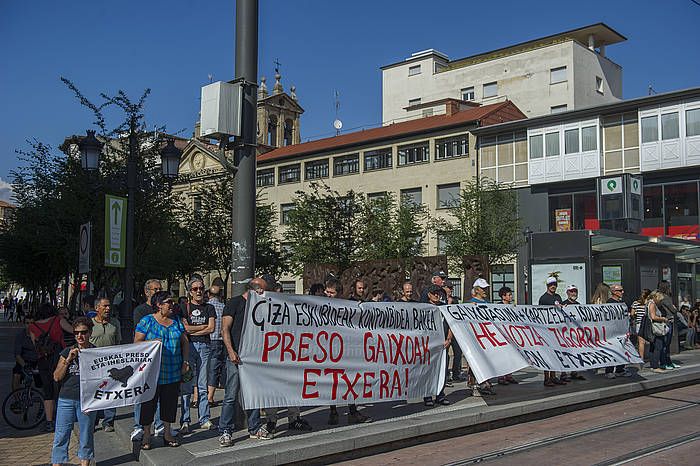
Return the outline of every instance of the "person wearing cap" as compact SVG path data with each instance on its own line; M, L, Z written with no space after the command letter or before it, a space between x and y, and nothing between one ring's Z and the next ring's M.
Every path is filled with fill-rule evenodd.
M210 335L210 349L208 379L208 402L210 407L217 406L214 399L217 386L222 389L225 385L226 377L226 354L223 342L223 337L221 331L222 318L225 305L222 298L224 286L224 282L220 277L216 277L208 290L209 294L208 304L214 308L216 315L214 331Z
M558 285L558 279L553 276L549 276L546 280L546 292L539 298L538 305L545 306L554 306L561 307L563 301L560 295L556 293ZM566 385L567 382L556 377L556 371L544 371L544 385L547 387L553 387L556 385Z
M578 295L578 287L574 284L569 284L566 289L567 299L562 302L562 306L575 305L581 304L577 301ZM585 380L585 377L576 371L571 371L570 376L565 372L561 372L561 379L565 381L576 380Z
M189 299L180 309L181 320L190 341L190 365L194 373L193 383L197 386L197 401L191 404L198 408L200 429L209 430L214 426L210 419L211 415L207 396L208 390L208 371L211 339L210 335L214 332L216 325L216 312L213 306L204 302L204 283L201 276L195 275L188 281L187 286L189 294ZM184 434L189 432L190 424L190 415L189 410L193 387L183 386L181 425L180 432Z
M434 407L436 404L445 406L450 404L450 402L446 397L444 390L445 386L443 385L433 401L433 396L428 396L424 397L424 405L428 407ZM437 306L442 304L441 301L441 296L444 291L441 286L432 283L426 290L429 301L429 303ZM453 334L447 325L443 317L443 324L446 334L446 338L443 346L445 350L450 346L453 340Z
M488 295L490 290L490 286L486 280L482 278L477 278L474 282L471 288L472 289L471 298L466 302L475 303L488 303Z
M623 300L624 290L621 284L612 284L610 287L610 297L607 301L608 304L621 304L628 308L627 303ZM623 365L613 366L609 366L605 368L605 377L609 379L613 379L617 376L628 377L632 377L634 374L626 368L624 364Z
M447 274L441 270L436 270L431 277L431 285L438 285L441 289L444 285L447 278ZM428 303L429 301L427 294L427 288L422 291L421 297L421 302ZM446 304L446 297L443 290L440 293L440 300L441 304Z
M471 298L465 302L478 304L481 303L488 303L488 297L490 289L489 283L484 278L477 278L473 283L471 287ZM496 393L488 379L480 384L477 384L473 373L470 368L468 371L468 379L467 383L472 389L472 396L495 395Z
M508 305L514 305L513 291L509 286L503 286L498 290L498 294L501 299L501 304ZM499 385L518 384L520 383L510 374L504 376L498 377L497 381Z
M456 339L452 339L450 345L452 352L451 378L453 382L463 382L467 380L467 376L463 374L462 367L462 351L457 342ZM453 293L454 285L446 280L442 288L445 294L446 304L451 305L459 304L459 299L454 296ZM447 364L447 373L446 380L450 380L450 366ZM447 324L445 328L449 328Z

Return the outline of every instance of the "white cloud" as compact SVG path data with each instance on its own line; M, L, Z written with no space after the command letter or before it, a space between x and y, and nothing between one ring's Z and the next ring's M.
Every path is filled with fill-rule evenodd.
M0 179L0 200L9 201L7 202L12 202L11 198L13 193L12 189L12 185L1 178Z

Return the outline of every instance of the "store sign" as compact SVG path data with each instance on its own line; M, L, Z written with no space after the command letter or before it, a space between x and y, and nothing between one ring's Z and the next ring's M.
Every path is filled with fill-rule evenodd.
M555 231L571 231L571 209L555 209Z
M600 180L601 185L600 189L601 195L621 194L623 187L623 181L622 177L616 177L604 178Z
M622 285L622 265L612 265L610 266L603 266L602 269L603 282L609 285Z
M642 184L640 179L632 177L630 180L630 191L632 194L641 195L642 193Z

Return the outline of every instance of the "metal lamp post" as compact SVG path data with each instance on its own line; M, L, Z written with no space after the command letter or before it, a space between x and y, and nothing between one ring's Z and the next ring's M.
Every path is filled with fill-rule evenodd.
M137 120L136 116L132 116L129 123L130 128L129 135L129 148L127 160L127 186L128 192L127 215L125 271L123 291L124 303L120 311L120 321L125 322L131 321L130 307L133 300L134 260L135 199L137 184L137 166L138 149ZM93 171L97 169L99 164L99 155L103 145L95 137L95 131L88 130L87 135L79 144L81 156L81 166L87 171ZM175 147L173 139L168 138L166 145L160 150L162 171L164 177L172 179L178 176L179 164L182 151ZM132 330L123 324L122 329L123 336L132 335Z
M95 136L95 130L86 130L86 137L82 139L78 145L81 159L81 165L83 169L89 172L97 170L99 162L100 153L103 145Z

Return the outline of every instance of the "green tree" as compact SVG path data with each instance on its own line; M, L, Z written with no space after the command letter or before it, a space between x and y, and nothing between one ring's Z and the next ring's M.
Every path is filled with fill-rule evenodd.
M333 264L343 271L359 258L360 246L359 228L362 196L352 190L342 195L324 184L312 183L308 191L297 191L293 201L293 209L289 212L284 240L291 245L290 259L290 268L293 273L301 274L305 263L324 263Z
M30 149L18 152L24 164L12 173L17 208L10 222L0 234L0 256L7 278L39 294L53 296L58 282L73 273L78 277L77 269L79 225L92 220L93 228L91 277L98 291L112 297L121 289L123 270L104 267L104 193L126 196L126 162L128 144L124 135L134 122L137 136L137 193L133 201L136 209L135 236L135 291L140 293L144 279L155 276L171 279L193 269L198 259L183 246L185 238L171 207L178 202L172 197L169 182L161 175L159 150L162 142L146 129L143 112L148 89L137 102L132 102L121 90L115 96L101 95L102 103L96 106L82 95L74 84L61 78L81 103L93 112L99 138L104 142L99 169L96 173L87 173L81 168L77 146L81 138L76 136L67 139L58 152L37 140L29 141ZM127 118L109 130L103 113L107 107L118 107Z
M422 255L425 250L424 240L426 233L427 212L425 205L412 203L408 198L398 201L391 192L385 195L374 199L366 198L362 205L359 222L360 228L360 255L364 260L383 259L405 259Z
M444 251L456 266L461 267L463 255L484 255L490 265L513 259L520 241L521 224L518 215L516 191L510 185L500 184L490 179L482 179L468 182L461 191L455 206L449 210L448 218L437 218L432 220L431 227L444 240Z
M200 260L197 270L216 271L226 281L230 278L232 271L232 222L231 215L233 184L233 178L226 174L222 179L200 185L194 194L201 200L201 208L194 210L182 204L178 212L180 220L193 247L197 249ZM275 226L276 212L272 204L266 202L259 193L256 200L256 274L268 273L277 277L286 271L287 263L285 256L280 247L280 242L275 236Z

